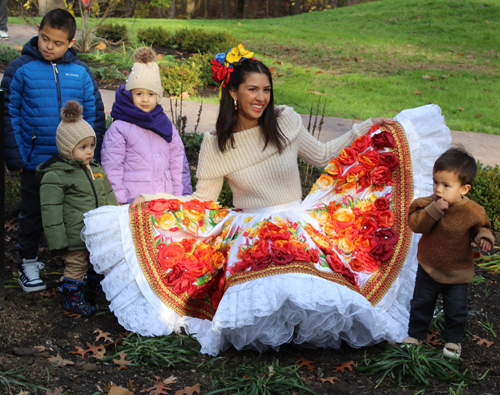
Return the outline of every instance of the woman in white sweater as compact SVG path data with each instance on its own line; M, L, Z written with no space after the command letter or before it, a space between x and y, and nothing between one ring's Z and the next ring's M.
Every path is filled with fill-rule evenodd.
M397 342L406 336L409 303L416 262L409 252L415 247L406 223L406 212L422 174L449 142L446 128L437 105L403 112L398 123L384 118L376 118L357 124L346 134L325 144L319 142L305 130L300 115L288 106L274 107L272 77L268 68L240 45L212 60L214 79L221 82L221 104L216 129L205 134L199 157L196 191L190 196L179 197L163 194L140 196L128 207L98 209L87 214L83 234L96 271L106 274L102 284L115 314L126 329L150 336L166 335L181 328L197 337L204 353L215 355L230 346L262 350L292 341L313 346L339 348L342 340L357 348L385 340ZM305 200L301 201L301 188L297 157L325 170ZM225 177L233 193L234 210L218 206L217 201ZM422 153L420 147L428 140L438 141L430 152Z

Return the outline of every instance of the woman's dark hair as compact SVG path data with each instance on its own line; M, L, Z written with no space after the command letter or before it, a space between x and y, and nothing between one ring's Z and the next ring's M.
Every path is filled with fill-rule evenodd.
M76 23L75 19L71 13L65 10L59 8L50 11L44 16L40 24L40 30L42 30L45 25L49 26L50 28L60 30L66 32L68 36L68 41L73 40L76 32Z
M271 73L267 66L258 60L248 59L236 66L234 70L231 74L229 84L222 89L220 107L216 125L219 150L223 152L229 147L234 148L234 139L233 134L238 122L238 111L234 109L234 103L229 91L231 89L237 91L239 87L246 79L249 74L254 73L262 73L267 75L271 84L270 100L262 115L258 120L265 140L264 150L269 143L275 145L280 153L284 148L288 140L282 132L279 127L274 107L274 99Z

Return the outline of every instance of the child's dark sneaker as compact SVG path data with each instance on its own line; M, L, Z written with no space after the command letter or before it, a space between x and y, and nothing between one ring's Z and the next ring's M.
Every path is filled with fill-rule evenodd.
M84 292L84 282L65 278L64 282L62 287L63 299L62 307L66 310L73 313L81 315L87 316L91 315L95 313L95 308L85 300L83 292Z
M31 292L45 290L46 286L40 277L40 270L44 268L44 264L38 261L36 257L32 259L22 259L18 266L18 281L20 285L25 292Z

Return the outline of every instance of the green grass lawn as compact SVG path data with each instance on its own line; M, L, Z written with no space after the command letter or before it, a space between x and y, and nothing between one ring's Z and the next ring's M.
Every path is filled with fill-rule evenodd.
M184 27L226 31L236 36L249 49L256 51L256 56L274 69L275 94L277 103L290 105L302 113L308 113L312 103L316 104L320 96L327 101L325 115L349 118L353 117L394 116L399 110L434 103L441 107L451 129L500 135L500 117L494 116L500 105L500 2L495 0L380 0L354 6L275 19L245 20L191 20L117 19L111 21L128 25L131 39L135 39L138 30L150 26L160 26L172 30ZM15 23L18 19L11 18L9 22Z

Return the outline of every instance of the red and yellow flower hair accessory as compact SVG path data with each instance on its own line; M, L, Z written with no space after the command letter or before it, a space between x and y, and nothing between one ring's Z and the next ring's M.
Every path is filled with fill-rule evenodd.
M219 97L221 97L222 88L226 86L229 82L231 73L234 71L234 67L237 66L247 59L251 59L258 60L253 57L254 52L247 51L241 43L236 47L232 48L226 53L219 53L215 55L215 58L211 60L212 70L213 74L212 77L215 82L221 82Z

